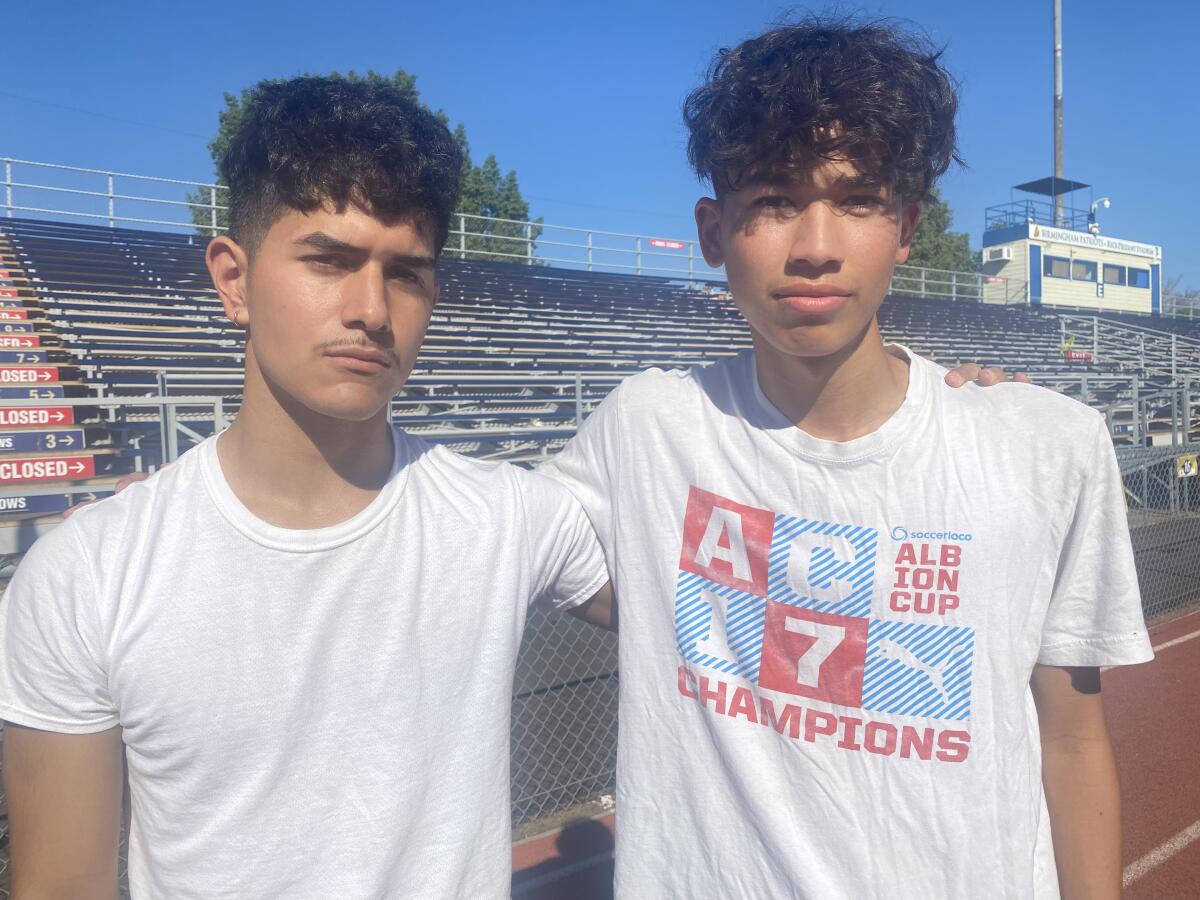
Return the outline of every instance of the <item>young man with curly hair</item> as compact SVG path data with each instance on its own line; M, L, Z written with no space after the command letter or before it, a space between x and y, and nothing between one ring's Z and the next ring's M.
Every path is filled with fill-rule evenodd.
M752 329L753 349L712 367L642 373L616 388L550 468L582 499L603 542L621 607L617 889L620 898L866 898L1117 897L1121 885L1118 787L1100 702L1099 667L1150 659L1115 454L1098 413L1055 393L1017 384L949 391L941 367L881 338L876 315L896 264L905 262L924 200L955 157L956 87L927 43L885 25L815 19L768 32L719 55L706 83L685 102L691 163L716 194L695 204L699 240L710 265L724 264L733 298Z
M580 505L558 484L507 465L469 460L391 427L388 403L412 370L438 291L434 268L457 199L461 157L452 135L431 113L388 87L305 77L259 86L221 168L231 196L231 233L210 242L206 261L228 318L247 330L244 400L234 424L153 477L78 513L38 542L23 561L0 607L0 715L6 720L4 768L12 842L14 898L116 898L123 744L131 789L129 879L134 898L470 898L507 896L510 876L509 735L512 677L527 608L536 599L572 608L598 593L607 580L602 554Z

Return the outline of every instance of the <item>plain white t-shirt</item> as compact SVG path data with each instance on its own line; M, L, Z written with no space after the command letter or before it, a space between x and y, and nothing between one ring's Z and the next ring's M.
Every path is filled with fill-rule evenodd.
M816 439L793 425L762 395L750 351L707 368L645 372L622 383L586 421L579 435L542 471L561 479L584 503L606 549L621 612L616 881L619 898L1028 898L1058 896L1041 783L1037 720L1028 686L1034 663L1096 667L1150 659L1115 453L1099 414L1068 398L1025 384L951 390L940 381L945 370L913 354L903 406L875 432L844 444Z
M379 495L350 521L317 530L286 530L257 520L236 498L222 474L213 437L148 480L78 513L38 541L22 562L0 606L0 717L26 726L66 733L98 732L120 724L127 751L132 800L129 873L134 898L472 898L508 896L510 875L509 744L512 678L529 602L544 601L564 608L588 599L607 579L602 555L582 509L560 485L509 465L470 460L395 430L395 471Z

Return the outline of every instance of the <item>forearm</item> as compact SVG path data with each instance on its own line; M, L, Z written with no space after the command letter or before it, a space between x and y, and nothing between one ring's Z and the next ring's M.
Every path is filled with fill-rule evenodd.
M1121 833L1119 785L1111 746L1106 735L1083 739L1063 738L1043 742L1043 780L1050 817L1055 857L1063 900L1118 900L1121 889Z

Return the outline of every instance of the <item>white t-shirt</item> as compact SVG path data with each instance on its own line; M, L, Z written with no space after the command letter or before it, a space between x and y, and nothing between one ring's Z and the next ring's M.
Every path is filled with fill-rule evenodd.
M1028 685L1034 664L1100 666L1150 659L1115 453L1098 413L1048 390L1019 384L948 389L938 366L914 356L903 406L875 432L844 444L819 440L792 426L760 392L751 351L708 368L646 372L624 382L587 420L580 434L543 471L561 478L585 504L608 555L621 614L616 884L620 898L1026 898L1058 895L1041 784L1037 722Z
M87 733L122 726L133 798L129 874L134 898L475 898L508 896L510 876L509 743L512 678L529 602L542 600L564 608L589 598L607 579L602 554L582 509L560 485L512 466L470 460L397 431L395 473L371 505L343 524L315 530L285 530L257 520L235 497L222 473L212 438L145 482L80 512L37 542L17 571L0 607L0 717L56 732Z

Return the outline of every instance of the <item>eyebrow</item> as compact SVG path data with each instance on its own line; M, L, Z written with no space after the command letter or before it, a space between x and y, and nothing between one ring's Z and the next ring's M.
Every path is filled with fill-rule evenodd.
M326 251L350 252L361 255L368 252L363 248L341 240L321 231L316 231L295 240L294 244ZM434 269L436 262L433 257L415 254L391 254L386 261L390 264L401 263L417 268Z

